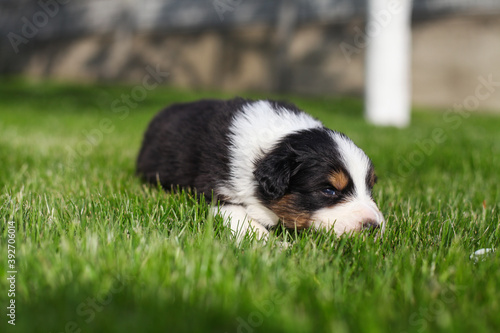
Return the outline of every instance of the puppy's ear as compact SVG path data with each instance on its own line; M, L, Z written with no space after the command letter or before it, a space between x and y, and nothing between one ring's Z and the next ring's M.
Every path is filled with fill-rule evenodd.
M261 198L267 201L275 200L283 196L286 192L289 186L290 179L294 172L294 168L295 162L294 155L291 149L283 149L285 150L278 151L274 150L256 163L256 168L253 174L258 183L257 192Z

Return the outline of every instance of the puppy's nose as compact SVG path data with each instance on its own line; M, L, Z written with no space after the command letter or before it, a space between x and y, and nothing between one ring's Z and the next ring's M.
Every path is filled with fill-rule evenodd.
M380 224L375 220L370 219L363 221L362 224L363 229L367 229L371 231L375 230L380 228Z

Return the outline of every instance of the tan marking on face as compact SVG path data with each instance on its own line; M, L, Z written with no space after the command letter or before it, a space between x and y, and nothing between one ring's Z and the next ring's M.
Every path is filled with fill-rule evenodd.
M377 178L373 170L370 173L369 184L371 189L375 184L377 179Z
M294 229L296 228L299 230L307 228L311 226L310 214L299 210L296 206L296 199L294 194L288 194L272 203L269 208L278 216L286 228Z
M340 191L341 191L347 186L349 181L349 177L342 171L338 171L332 173L329 178L330 183L332 184L334 188Z

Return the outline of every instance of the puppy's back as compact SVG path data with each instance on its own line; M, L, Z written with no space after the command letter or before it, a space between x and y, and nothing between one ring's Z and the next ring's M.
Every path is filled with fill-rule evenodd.
M235 113L247 102L243 99L237 98L228 101L210 100L205 100L189 103L171 105L156 115L150 123L144 137L137 161L137 173L150 183L155 184L159 181L164 188L168 190L173 186L196 188L200 192L210 196L213 188L222 180L227 179L228 175L228 130Z

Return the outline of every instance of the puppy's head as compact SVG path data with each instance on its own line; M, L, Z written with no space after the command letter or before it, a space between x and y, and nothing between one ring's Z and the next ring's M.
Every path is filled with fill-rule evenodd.
M257 182L256 194L263 204L274 212L288 228L333 228L336 234L353 231L359 231L366 228L380 228L384 231L385 221L372 197L372 189L376 181L372 163L365 153L343 134L324 128L318 128L298 132L285 137L269 152L256 162L254 174Z

